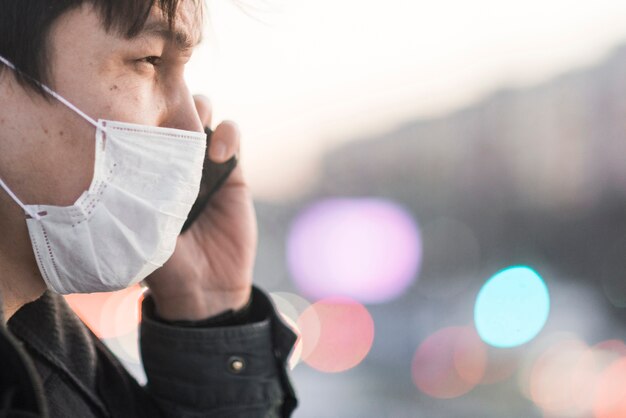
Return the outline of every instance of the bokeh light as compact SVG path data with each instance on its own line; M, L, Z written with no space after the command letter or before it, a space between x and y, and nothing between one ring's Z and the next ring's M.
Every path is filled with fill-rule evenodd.
M613 353L619 356L626 356L626 344L622 340L616 339L607 340L597 343L592 347L597 350L602 350L606 352Z
M529 345L506 350L520 350L523 356L520 360L520 365L518 373L518 381L521 392L527 399L532 400L531 389L531 375L535 367L537 361L550 349L555 346L571 341L580 342L580 338L577 334L570 332L560 331L545 334L536 339ZM495 347L494 350L502 350Z
M291 226L287 246L288 267L297 285L304 295L316 299L337 296L345 296L363 303L375 303L388 301L402 294L416 278L421 259L421 242L417 225L409 213L398 205L386 200L370 198L324 200L314 204L300 213Z
M275 306L282 318L293 331L297 334L298 338L291 353L288 361L289 367L293 370L301 360L302 352L302 332L298 324L298 320L300 316L311 304L310 302L298 295L288 292L271 292L270 295ZM319 334L316 334L316 338L319 338Z
M590 387L593 383L592 379L595 374L594 360L587 345L582 341L573 338L558 342L547 349L535 362L530 375L529 387L531 399L538 406L549 416L578 416L587 410L591 403L584 398L590 393Z
M112 351L126 363L139 364L141 363L140 351L138 342L139 340L139 328L137 327L127 334L103 340Z
M626 417L626 358L622 357L609 366L602 374L599 379L595 392L593 410L595 418L621 418Z
M296 333L297 339L289 356L287 363L290 369L292 370L300 363L302 355L303 348L302 339L302 333L297 323L295 322L289 317L281 313L281 317L286 324Z
M128 288L114 292L85 294L78 294L66 295L65 299L73 310L90 329L100 338L108 338L119 337L130 333L137 328L140 318L140 304L143 292L141 286L137 284Z
M346 298L328 298L317 302L304 311L300 317L297 324L301 331L302 347L302 360L311 367L320 371L332 373L345 371L358 365L370 351L374 336L374 323L371 316L365 307L356 301Z
M479 338L473 327L449 327L440 330L428 337L418 348L412 361L412 377L414 383L420 391L434 398L447 399L458 397L470 391L482 380L487 360L487 347Z
M526 363L519 375L522 393L540 409L545 417L591 417L598 404L607 405L606 400L598 399L598 393L607 393L601 386L601 380L608 367L624 356L626 346L621 340L605 340L590 347L577 334L569 332L555 332L535 341L526 354Z
M487 343L495 347L505 348L518 346L528 342L538 334L546 323L550 309L550 301L548 289L542 278L534 270L521 266L509 268L498 273L487 281L480 290L475 305L474 316L476 327L481 338Z
M271 292L270 296L276 307L280 313L290 318L293 322L297 322L300 315L312 304L308 300L294 293L288 292Z

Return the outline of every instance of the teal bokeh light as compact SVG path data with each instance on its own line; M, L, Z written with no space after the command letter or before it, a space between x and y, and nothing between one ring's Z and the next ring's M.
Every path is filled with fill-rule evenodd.
M543 279L531 268L523 266L516 266L504 270L491 277L482 287L477 297L474 312L475 323L478 333L484 342L494 347L507 348L519 346L531 340L541 331L547 320L550 309L550 299L548 289Z

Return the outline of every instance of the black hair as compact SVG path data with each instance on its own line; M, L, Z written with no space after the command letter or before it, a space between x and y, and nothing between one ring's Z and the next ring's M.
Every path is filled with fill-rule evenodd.
M104 28L108 31L116 31L129 39L139 34L146 22L153 7L158 7L169 24L173 26L178 6L182 0L0 0L0 54L13 63L20 70L16 74L17 80L21 85L45 96L43 89L35 82L47 83L49 75L47 63L47 40L52 24L64 13L85 3L91 3L100 16ZM5 66L0 64L0 75ZM198 1L200 8L202 2Z

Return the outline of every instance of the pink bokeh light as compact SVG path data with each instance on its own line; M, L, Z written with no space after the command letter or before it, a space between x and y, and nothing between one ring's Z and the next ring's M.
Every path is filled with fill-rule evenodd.
M400 206L387 200L370 198L339 198L324 200L314 204L303 211L292 224L287 243L287 259L290 272L301 292L306 296L317 299L333 296L346 296L364 303L376 303L385 302L400 296L416 278L421 261L422 247L419 230L412 216Z
M420 391L432 397L442 399L449 399L458 397L467 393L480 383L484 376L487 360L487 346L481 340L473 327L448 327L438 331L427 338L416 351L412 364L412 372L413 382Z
M358 365L367 355L372 347L374 336L374 323L369 313L365 307L356 301L345 298L329 298L317 302L306 309L299 318L297 325L301 332L302 350L301 359L311 367L323 372L333 373L345 371Z

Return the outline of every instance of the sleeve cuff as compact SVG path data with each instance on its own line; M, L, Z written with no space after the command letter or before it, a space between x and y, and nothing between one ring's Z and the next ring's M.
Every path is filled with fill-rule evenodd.
M278 406L280 417L289 417L297 404L297 399L288 375L287 360L297 338L294 332L282 321L269 296L253 285L250 302L247 307L237 312L230 311L201 321L165 321L156 317L152 298L148 294L142 305L141 344L142 356L150 387L154 394L164 400L188 406L220 406L228 408L241 403L250 405L261 402L268 402Z

